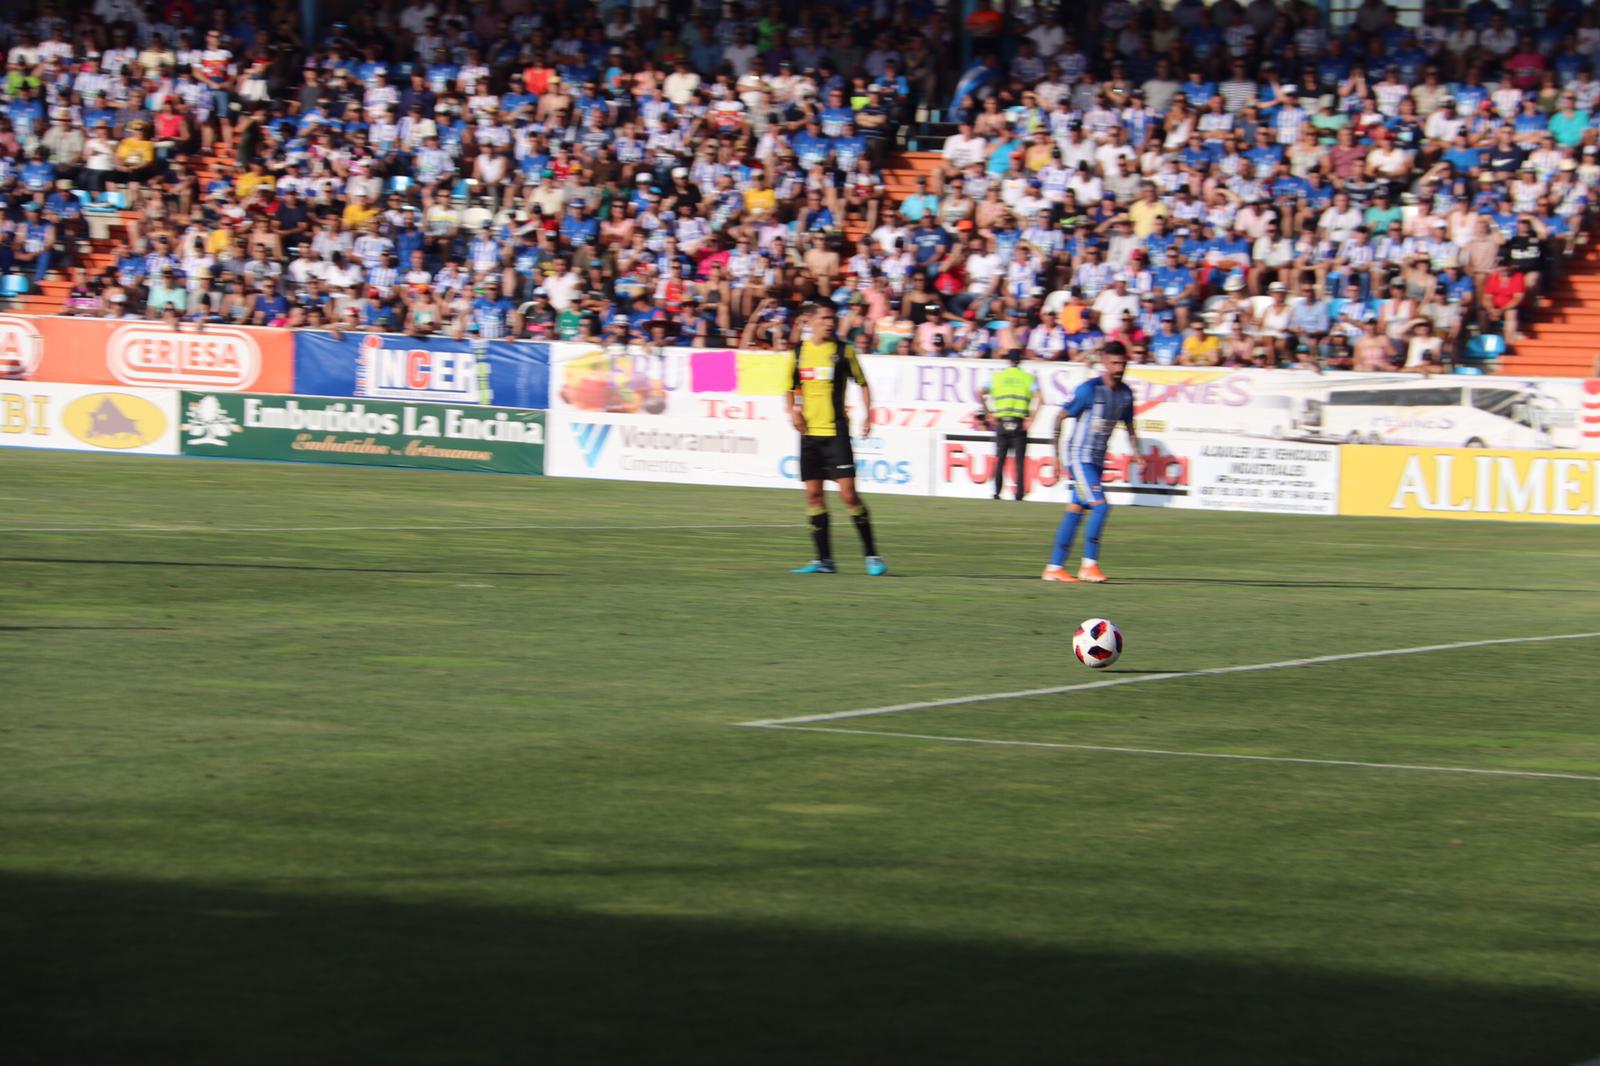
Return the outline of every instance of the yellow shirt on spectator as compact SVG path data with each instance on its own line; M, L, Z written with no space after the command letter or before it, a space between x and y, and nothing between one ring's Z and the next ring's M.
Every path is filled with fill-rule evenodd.
M140 137L130 135L118 143L114 154L119 163L136 168L146 166L153 162L155 156L154 143Z
M1156 219L1169 216L1170 213L1166 205L1160 202L1150 202L1138 200L1129 206L1128 212L1134 236L1141 238L1147 237L1153 232Z
M775 190L771 189L750 188L745 190L744 197L746 210L752 214L763 218L770 217L775 210L777 201Z
M205 247L209 255L219 256L229 248L233 240L232 231L226 227L220 227L207 234Z
M1206 334L1190 334L1183 342L1179 363L1186 366L1215 366L1221 362L1221 344L1217 337Z
M379 213L379 207L372 205L359 203L352 200L344 209L341 217L344 224L347 228L356 229L376 218Z
M275 188L276 184L276 176L269 174L258 174L247 172L236 179L236 192L241 199L250 197L260 187Z

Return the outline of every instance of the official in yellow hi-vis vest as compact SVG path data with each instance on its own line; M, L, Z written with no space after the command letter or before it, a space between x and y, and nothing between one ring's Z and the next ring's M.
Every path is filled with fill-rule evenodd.
M882 576L888 569L877 552L870 517L855 488L855 467L845 404L847 384L853 378L860 390L864 412L862 437L871 436L871 392L855 348L836 337L836 313L826 305L811 314L810 338L797 345L791 391L787 395L789 415L799 434L799 469L805 492L805 505L817 555L810 563L793 571L798 574L836 574L825 494L825 481L834 480L860 537L868 576Z
M1026 453L1028 428L1040 402L1040 391L1037 380L1031 372L1021 369L1024 352L1018 347L1006 353L1010 366L996 373L982 389L984 413L995 432L996 466L993 499L1000 499L1004 488L1005 464L1008 454L1014 456L1016 501L1023 501L1027 492Z

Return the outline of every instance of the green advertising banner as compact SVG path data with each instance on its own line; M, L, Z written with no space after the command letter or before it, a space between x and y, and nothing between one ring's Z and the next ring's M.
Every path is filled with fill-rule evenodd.
M544 474L545 412L521 409L238 393L184 392L182 396L181 451L183 455L484 471L539 475Z

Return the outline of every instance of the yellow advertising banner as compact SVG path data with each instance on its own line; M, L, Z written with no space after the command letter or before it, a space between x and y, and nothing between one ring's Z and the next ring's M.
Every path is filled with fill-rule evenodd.
M1341 449L1339 513L1346 515L1372 515L1566 523L1600 524L1600 454L1559 451L1412 448L1389 446L1347 446Z

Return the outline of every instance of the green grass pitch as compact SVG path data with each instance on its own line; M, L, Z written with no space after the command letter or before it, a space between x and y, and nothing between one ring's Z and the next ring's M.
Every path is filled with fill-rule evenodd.
M855 730L1088 747L1015 746L743 728L736 723L1131 676L1431 644L1600 630L1600 554L1591 529L1118 509L1106 533L1106 588L1039 583L1055 507L872 497L890 578L866 579L848 522L834 523L842 574L804 579L786 571L811 556L797 493L0 451L0 1062L30 1063L864 1063L1545 1064L1567 1066L1600 1053L1600 779L1600 640L1513 645L1138 684L825 723ZM1130 641L1116 668L1094 674L1070 658L1070 632L1086 616L1113 618ZM1570 775L1492 776L1350 766L1344 761ZM1093 749L1116 748L1266 756L1243 762Z

